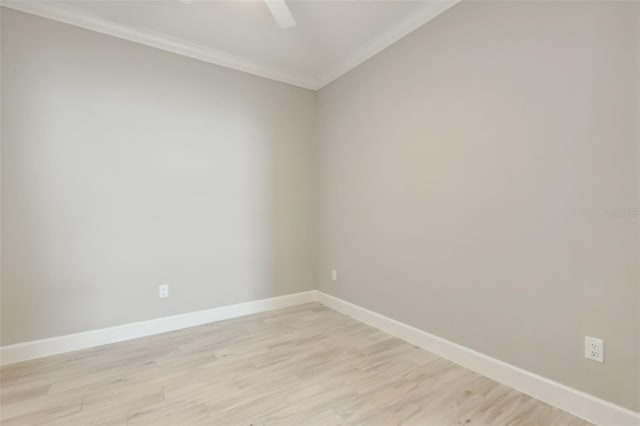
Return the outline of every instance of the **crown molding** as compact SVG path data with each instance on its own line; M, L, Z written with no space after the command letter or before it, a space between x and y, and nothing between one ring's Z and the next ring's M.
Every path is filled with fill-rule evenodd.
M340 77L450 8L462 0L429 0L404 20L389 29L327 71L320 73L320 78L294 74L274 67L164 34L118 24L53 0L45 1L11 0L0 0L0 6L39 16L130 41L228 68L310 90L316 91Z
M135 28L115 23L69 6L53 1L35 1L1 0L0 5L12 9L57 21L134 42L184 56L221 66L311 90L316 90L317 86L315 79L309 79L302 76L289 73L264 64L200 45L164 34Z
M463 0L436 0L427 2L404 20L389 29L349 56L343 61L322 74L315 89L318 90L332 82L385 49L433 19Z

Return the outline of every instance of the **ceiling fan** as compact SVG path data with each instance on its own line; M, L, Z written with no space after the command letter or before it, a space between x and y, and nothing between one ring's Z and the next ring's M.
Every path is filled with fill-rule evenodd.
M284 29L290 28L296 26L296 22L289 9L285 1L286 0L265 0L265 2L279 26Z
M268 8L272 14L279 26L284 29L291 28L296 26L296 22L287 5L285 0L264 0ZM190 3L194 0L179 0L180 2L185 3Z

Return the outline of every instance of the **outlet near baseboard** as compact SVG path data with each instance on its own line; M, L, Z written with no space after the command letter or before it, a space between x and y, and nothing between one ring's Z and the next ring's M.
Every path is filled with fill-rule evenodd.
M158 296L161 298L167 298L169 295L169 286L165 284L161 285L159 285L158 292Z
M604 343L602 339L600 339L588 336L585 336L585 358L593 360L602 363L604 362Z

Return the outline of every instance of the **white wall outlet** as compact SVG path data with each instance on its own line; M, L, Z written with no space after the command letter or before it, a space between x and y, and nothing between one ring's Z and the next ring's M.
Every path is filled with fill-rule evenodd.
M336 269L332 269L331 273L331 277L333 281L336 281L337 279L337 271Z
M165 284L161 285L159 285L158 292L159 297L162 298L167 298L169 295L169 286Z
M589 336L585 336L585 357L592 360L603 363L604 361L604 344L603 340Z

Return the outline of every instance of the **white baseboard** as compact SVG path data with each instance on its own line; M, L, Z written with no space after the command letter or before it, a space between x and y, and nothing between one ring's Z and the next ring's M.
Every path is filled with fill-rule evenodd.
M316 300L330 308L347 315L357 320L388 333L503 384L596 424L604 426L615 426L640 425L640 414L591 395L530 372L408 325L317 290Z
M316 290L304 292L242 303L101 329L0 347L0 361L2 365L108 344L262 312L314 301L318 301L328 307L388 333L515 389L594 423L605 426L640 426L640 414L496 359L343 300Z
M190 327L209 323L314 301L317 293L313 290L304 292L280 296L193 312L112 327L16 344L0 347L0 364L2 365L103 345Z

